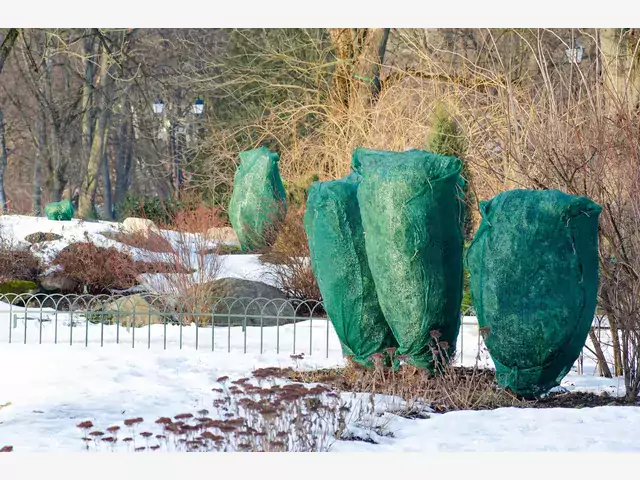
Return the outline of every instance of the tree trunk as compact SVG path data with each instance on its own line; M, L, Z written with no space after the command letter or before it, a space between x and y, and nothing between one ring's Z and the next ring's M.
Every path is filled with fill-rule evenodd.
M622 355L622 348L621 350L618 322L609 315L608 318L610 328L614 358L614 371L616 376L622 376L624 373Z
M83 43L84 82L82 90L82 151L84 157L82 163L84 164L89 158L93 141L94 117L93 113L94 81L95 74L94 71L94 56L95 50L94 45L95 41L94 37L87 37Z
M101 110L96 121L96 126L92 135L92 141L85 176L79 196L79 204L78 213L80 218L89 218L94 214L95 199L102 165L110 119L110 93L111 83L109 72L109 55L103 45L101 54L100 67L101 74L99 79L101 99Z
M46 157L46 115L41 109L39 121L37 127L37 140L38 148L34 160L34 166L33 173L34 177L33 190L33 214L36 216L40 216L42 211L42 186L41 169L43 161Z
M112 191L111 193L110 165L109 158L108 149L104 148L103 159L103 174L104 185L104 208L107 219L112 220L113 218Z
M19 35L19 31L15 28L11 28L5 37L0 46L0 73L3 71L4 64L10 53Z
M381 68L384 63L384 59L386 52L388 40L390 33L390 28L384 28L378 42L378 49L376 63L374 66L372 87L371 94L373 101L377 101L381 88L380 78Z
M184 124L178 123L174 129L174 151L175 173L175 186L176 196L178 200L181 198L182 189L184 181L184 177L183 168L185 135L184 130Z
M52 83L52 72L53 66L50 56L46 60L46 69L44 90L47 110L51 127L51 133L49 145L50 151L50 158L52 169L53 182L51 192L52 201L57 202L61 200L66 183L64 178L65 168L61 153L61 148L60 121L57 110L53 107L54 103Z
M5 214L7 211L7 200L4 187L4 174L6 170L7 164L7 156L5 136L5 132L2 109L0 109L0 209L2 214Z
M611 378L612 375L602 349L600 342L597 337L595 333L593 326L589 332L589 337L594 347L598 363L599 372L602 377Z
M7 200L4 188L4 175L7 165L7 157L5 131L2 111L0 108L0 211L4 214L7 210ZM19 34L18 29L10 28L1 45L0 46L0 73L3 71L4 64L17 40Z
M358 34L354 62L356 66L354 77L355 78L358 92L358 97L363 105L368 105L371 101L375 101L380 91L380 78L381 66L385 55L390 29L382 28L364 29Z
M131 185L133 161L133 129L130 115L123 118L118 139L118 146L116 160L116 179L114 203L116 205L123 201Z
M354 29L329 29L330 37L334 47L337 63L333 73L332 83L333 81L332 91L334 102L348 108L353 74L354 41L355 33Z
M640 105L640 51L639 47L640 41L637 34L633 34L636 29L602 28L600 34L600 38L602 57L602 69L605 87L605 93L612 101L608 102L608 108L613 111L619 106L627 105L633 109L638 109Z
M367 106L371 101L375 102L380 92L380 76L381 68L386 52L390 29L386 28L377 28L373 29L330 29L329 33L334 47L337 63L333 76L333 97L337 104L350 108L356 104L360 106Z
M105 107L98 117L97 121L98 125L93 136L93 140L85 178L79 197L79 207L78 209L80 218L90 218L94 215L95 200L101 169L103 163L104 147L106 143L106 135L108 130L109 114Z

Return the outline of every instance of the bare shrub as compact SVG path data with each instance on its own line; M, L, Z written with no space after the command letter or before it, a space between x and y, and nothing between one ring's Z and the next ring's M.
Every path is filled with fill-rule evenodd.
M36 281L41 269L40 261L29 249L25 249L16 244L12 239L5 235L0 231L0 282L11 280L17 280Z
M532 402L521 399L509 391L499 387L495 379L495 370L480 366L480 352L474 367L458 367L447 355L448 346L438 341L437 332L432 332L430 347L436 366L433 371L419 369L404 362L405 358L395 354L396 348L390 348L383 352L371 356L375 368L366 368L347 358L346 368L312 371L285 371L287 377L295 381L323 383L332 386L340 391L359 392L374 394L383 394L401 398L404 402L404 416L412 418L421 417L427 410L440 413L459 410L481 410L515 406L522 407L532 405Z
M59 252L53 261L53 265L61 267L64 275L72 279L85 288L89 294L105 294L115 289L122 290L133 287L136 283L138 269L134 260L128 255L112 247L108 248L97 247L92 242L80 242L69 245Z
M176 266L159 261L153 262L136 261L128 254L120 251L113 247L106 248L97 246L89 241L85 241L71 244L60 251L53 260L52 265L60 267L64 275L73 280L78 286L78 291L65 293L83 293L84 289L90 294L107 294L114 290L125 290L137 285L139 275L165 273L178 271ZM187 271L183 266L179 273L185 274Z
M160 234L165 242L172 246L172 250L166 272L161 284L156 286L157 290L170 296L180 311L188 312L205 313L209 311L210 298L214 292L212 282L219 277L224 263L223 258L218 252L218 248L222 243L221 239L212 237L209 232L213 228L218 228L225 225L224 221L219 217L219 210L201 205L192 208L176 211L171 230L161 230ZM184 316L186 322L202 322L198 316Z
M306 234L303 223L304 209L288 210L284 222L279 226L276 239L270 251L261 255L260 260L264 263L270 264L272 274L278 287L284 291L291 298L302 300L314 300L321 301L321 296L317 282L312 270L309 260L310 253Z
M0 248L0 282L11 280L19 280L36 281L40 270L40 261L31 251L15 250Z

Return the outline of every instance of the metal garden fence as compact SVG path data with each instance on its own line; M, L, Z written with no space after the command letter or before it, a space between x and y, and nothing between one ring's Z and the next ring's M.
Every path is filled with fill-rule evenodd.
M285 299L190 297L142 294L128 295L6 295L0 295L0 342L32 344L106 345L128 343L134 348L193 348L201 350L253 353L323 354L328 358L331 353L341 355L340 343L320 301L309 300L303 301ZM471 354L474 359L483 347L473 307L463 308L457 351L462 362ZM599 335L605 325L600 317L593 324ZM584 359L582 354L577 367L581 373Z

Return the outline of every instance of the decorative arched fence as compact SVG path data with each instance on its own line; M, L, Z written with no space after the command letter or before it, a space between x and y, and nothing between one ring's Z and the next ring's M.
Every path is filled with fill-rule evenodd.
M320 301L249 298L183 297L178 296L141 294L129 295L6 295L0 295L0 343L41 344L62 344L92 346L106 346L116 344L128 344L132 347L149 349L192 348L216 352L279 353L332 356L341 356L340 343ZM463 309L457 349L460 363L467 364L488 359L472 306ZM601 332L607 333L606 319L596 318L593 328L606 346ZM593 358L588 346L576 365L579 372L583 370L584 358Z

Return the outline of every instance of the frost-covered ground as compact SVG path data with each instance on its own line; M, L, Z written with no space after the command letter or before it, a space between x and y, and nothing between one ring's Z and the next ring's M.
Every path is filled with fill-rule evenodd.
M85 419L103 427L139 416L151 421L161 416L172 416L180 412L211 408L218 376L230 376L231 380L248 376L257 368L275 366L311 369L344 365L339 344L331 325L325 320L307 321L279 327L257 327L239 328L154 325L131 330L87 323L80 314L71 319L68 313L45 310L40 321L40 313L0 304L0 406L10 403L0 409L0 447L11 444L17 452L58 452L83 450L82 434L75 425ZM640 409L632 407L599 407L578 409L528 409L506 408L491 411L432 414L429 419L409 420L388 412L374 420L385 427L372 432L370 423L351 417L349 430L366 431L376 444L359 441L336 441L332 451L640 451ZM0 217L3 233L9 231L18 242L30 233L41 231L63 234L65 239L55 242L42 254L45 261L70 242L82 240L85 232L98 244L112 247L116 243L99 235L100 231L119 228L115 223L54 222L30 217ZM594 361L587 355L584 360L584 374L570 373L561 384L567 389L624 395L624 385L621 378L607 379L596 377ZM478 357L482 365L491 366L490 360L479 342L474 317L465 317L458 345L463 365L473 365ZM262 279L264 272L257 258L249 256L230 256L222 276ZM378 411L392 410L396 400L377 398ZM291 360L293 351L306 354L303 360ZM345 393L344 402L364 402Z

